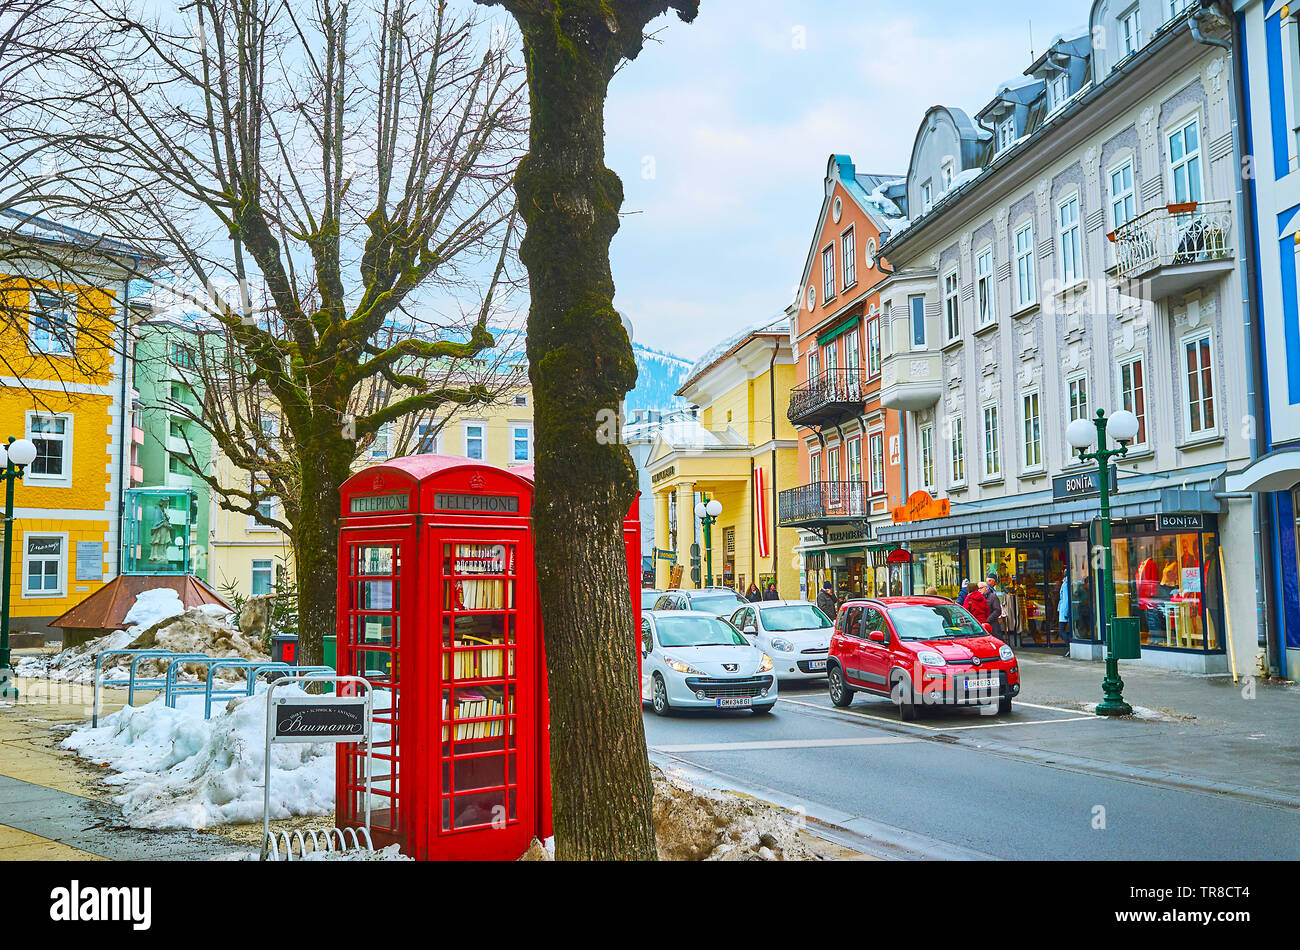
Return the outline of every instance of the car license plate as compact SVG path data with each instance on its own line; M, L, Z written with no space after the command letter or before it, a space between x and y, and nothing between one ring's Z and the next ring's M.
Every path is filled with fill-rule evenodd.
M753 704L750 697L722 697L716 699L716 706L722 708L749 707Z
M814 660L809 662L809 670L811 671L826 670L827 661L824 659L820 660Z
M998 678L967 678L966 685L968 690L977 690L998 688Z

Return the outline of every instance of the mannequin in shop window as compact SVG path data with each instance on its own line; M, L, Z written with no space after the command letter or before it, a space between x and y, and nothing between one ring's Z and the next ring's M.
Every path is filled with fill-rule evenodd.
M1019 586L1012 579L1001 590L997 592L1000 598L1002 610L1001 622L1005 641L1019 646L1022 629L1020 622L1021 615L1020 611L1021 595Z
M1163 643L1165 627L1164 616L1160 607L1161 603L1168 600L1168 593L1161 591L1159 565L1154 557L1148 556L1139 564L1136 577L1136 590L1139 610L1146 621L1148 633L1148 642L1154 644Z

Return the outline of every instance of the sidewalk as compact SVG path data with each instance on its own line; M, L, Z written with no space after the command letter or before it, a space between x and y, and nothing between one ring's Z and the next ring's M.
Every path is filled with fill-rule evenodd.
M1300 807L1300 686L1257 681L1233 683L1231 676L1207 676L1156 669L1120 662L1125 698L1131 705L1159 713L1158 718L1106 720L1089 729L1042 729L1006 730L999 739L1015 741L1007 748L1052 764L1085 766L1092 770L1152 779ZM1081 709L1100 700L1104 663L1069 659L1033 649L1018 652L1022 674L1021 703ZM995 752L1000 743L983 744Z

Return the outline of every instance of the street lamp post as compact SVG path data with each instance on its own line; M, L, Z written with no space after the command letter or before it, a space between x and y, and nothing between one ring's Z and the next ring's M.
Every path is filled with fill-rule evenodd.
M17 439L11 436L7 446L0 447L0 475L5 483L3 574L3 585L0 589L0 695L16 696L11 668L9 635L10 631L11 564L12 536L15 484L22 476L24 468L35 460L37 453L35 445L25 438Z
M704 499L695 505L695 515L701 521L703 528L703 536L706 552L706 561L707 581L700 586L705 587L711 586L713 581L711 531L712 526L722 511L722 504L717 499L708 499L706 495Z
M1097 462L1104 567L1098 588L1104 591L1103 630L1106 646L1106 673L1102 685L1104 699L1096 708L1097 715L1119 716L1132 714L1132 707L1122 699L1123 682L1119 674L1114 627L1115 597L1111 540L1109 464L1113 458L1124 457L1138 430L1138 420L1132 412L1120 409L1107 419L1103 410L1099 409L1094 420L1076 419L1067 426L1066 436L1081 460L1093 460ZM1106 444L1107 432L1120 446L1115 449L1107 449ZM1095 444L1096 450L1088 451Z

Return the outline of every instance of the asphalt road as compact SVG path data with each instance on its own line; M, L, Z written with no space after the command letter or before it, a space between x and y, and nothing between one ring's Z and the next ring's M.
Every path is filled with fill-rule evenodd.
M664 767L681 768L715 784L745 790L852 832L859 848L884 856L952 858L1130 860L1155 859L1294 859L1300 849L1300 809L1124 774L1107 774L1021 746L1019 740L1042 730L1061 730L1084 738L1101 720L1072 710L1022 704L1006 719L981 716L977 710L933 711L916 724L902 723L891 704L859 694L848 711L833 709L821 682L783 686L775 713L761 717L745 712L689 712L662 719L644 710L645 731L654 761Z

